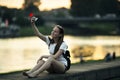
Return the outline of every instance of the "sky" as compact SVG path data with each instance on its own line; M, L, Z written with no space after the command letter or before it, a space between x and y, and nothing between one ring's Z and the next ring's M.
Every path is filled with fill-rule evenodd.
M63 7L68 8L70 8L71 3L70 0L41 0L41 6L40 4L39 8L41 11L45 10L49 10ZM0 5L9 7L10 8L18 8L18 9L22 7L22 5L24 2L24 0L0 0Z

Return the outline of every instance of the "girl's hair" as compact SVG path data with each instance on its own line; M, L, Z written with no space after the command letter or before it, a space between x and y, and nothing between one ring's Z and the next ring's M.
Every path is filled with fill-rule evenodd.
M58 25L54 26L57 27L59 29L60 33L61 36L59 37L56 47L55 45L54 54L59 50L59 48L63 41L64 37L64 30L62 26ZM53 39L49 41L51 42L49 43L54 43Z

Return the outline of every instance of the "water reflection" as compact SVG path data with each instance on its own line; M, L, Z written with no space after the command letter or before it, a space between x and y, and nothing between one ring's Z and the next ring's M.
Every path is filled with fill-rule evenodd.
M5 39L0 39L0 73L2 73L12 71L19 70L28 69L32 67L36 64L37 59L42 55L44 54L48 54L48 48L46 44L38 38L36 37L25 37L27 38L23 38ZM90 57L85 57L85 59L95 59L93 60L99 59L103 59L106 53L108 52L113 53L111 52L115 51L117 56L120 56L120 37L106 37L101 36L85 37L81 37L65 36L65 40L69 46L70 51L72 56L71 59L72 59L72 63L78 62L79 61L79 57L80 53L84 54L84 56L87 52L87 54L91 53L92 54L88 56ZM80 49L77 50L75 49L76 47ZM75 57L76 54L79 56ZM74 51L76 51L76 53L75 53Z

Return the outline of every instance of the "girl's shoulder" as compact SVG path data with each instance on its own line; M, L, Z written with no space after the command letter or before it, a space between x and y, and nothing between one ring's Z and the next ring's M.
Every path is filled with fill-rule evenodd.
M64 40L61 45L61 47L65 46L63 47L68 47L68 46Z
M47 41L45 41L48 46L50 44L50 40L51 40L49 36L45 36L46 40Z
M62 43L63 45L67 45L67 44L64 40Z

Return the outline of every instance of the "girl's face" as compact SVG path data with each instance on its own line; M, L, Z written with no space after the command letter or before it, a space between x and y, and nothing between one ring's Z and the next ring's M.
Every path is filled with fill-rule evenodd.
M51 33L51 37L53 38L57 38L60 37L60 29L58 27L54 27Z

